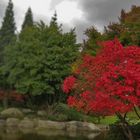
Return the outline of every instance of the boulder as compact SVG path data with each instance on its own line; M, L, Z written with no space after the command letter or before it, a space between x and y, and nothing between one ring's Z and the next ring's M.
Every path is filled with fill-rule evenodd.
M77 132L81 131L86 132L84 131L93 132L100 132L101 131L96 125L92 123L83 122L73 121L69 121L71 122L67 122L66 126L66 130L69 131L79 131Z
M40 110L37 112L37 115L40 117L46 117L47 115L46 111Z
M10 108L6 109L1 112L1 116L7 118L11 117L12 118L23 118L24 115L23 114L19 109L15 108Z
M77 131L77 121L69 121L71 122L67 122L66 125L66 131Z
M94 132L100 132L101 131L95 124L86 122L77 122L77 130L80 131L86 131L91 132L89 131Z
M8 127L17 128L20 120L16 118L8 118L6 121L6 126Z
M21 129L33 129L35 125L34 126L34 121L27 118L25 118L19 123L18 127Z
M37 130L44 129L46 129L51 130L49 129L53 130L51 129L56 130L65 130L65 126L66 126L64 122L60 122L48 121L42 120L38 120L38 123Z
M22 111L23 113L28 114L33 114L35 112L32 110L27 108L23 108Z

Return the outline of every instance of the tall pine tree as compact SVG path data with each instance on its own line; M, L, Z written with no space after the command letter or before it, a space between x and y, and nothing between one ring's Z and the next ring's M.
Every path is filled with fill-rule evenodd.
M33 16L31 8L29 7L25 15L24 21L22 25L22 31L25 27L29 27L33 26Z
M15 36L16 38L15 31L16 29L14 17L13 4L11 0L9 0L9 2L5 12L5 15L3 19L2 26L0 30L0 62L4 61L3 60L3 51L5 46L9 45L15 41Z
M58 31L62 32L61 31L62 24L58 25L57 20L57 12L55 10L55 12L52 18L51 17L50 25L50 29L53 30L60 32Z

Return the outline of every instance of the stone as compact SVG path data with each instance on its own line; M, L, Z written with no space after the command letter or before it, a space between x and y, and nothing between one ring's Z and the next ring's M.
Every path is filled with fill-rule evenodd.
M22 112L26 114L30 114L34 113L34 111L30 109L26 108L24 108L23 107Z
M16 118L8 118L6 121L6 126L8 127L17 128L20 120Z
M46 111L41 110L40 109L37 113L38 116L42 117L46 117L47 115Z
M101 131L95 124L86 122L77 122L77 130L80 131L87 131L96 132L100 132Z
M24 115L23 114L19 109L15 108L10 108L6 109L1 112L1 116L7 118L11 117L14 118L23 118Z
M65 130L65 126L66 128L65 123L66 122L60 122L48 121L42 120L38 120L38 123L37 130L43 129L47 129L51 130L49 129L54 130Z
M77 132L82 131L85 132L83 131L96 132L100 132L101 131L96 125L92 123L83 122L73 121L69 121L71 122L67 122L66 126L66 130L69 131L79 131Z
M34 121L27 118L25 118L19 123L18 127L21 129L33 129L35 125L34 126Z
M66 125L66 130L69 131L77 131L77 121L69 121L71 122L67 122Z
M85 135L89 138L88 139L94 140L92 139L97 139L95 138L101 134L101 132L97 133L94 133L94 132L90 134Z

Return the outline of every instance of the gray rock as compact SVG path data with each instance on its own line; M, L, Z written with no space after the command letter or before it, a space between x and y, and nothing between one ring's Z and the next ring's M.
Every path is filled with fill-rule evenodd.
M51 121L39 120L38 123L37 130L43 129L47 129L60 130L65 130L65 126L66 127L64 122L57 122Z
M17 128L18 125L20 120L16 118L8 118L6 121L6 126L8 127Z
M66 130L69 131L77 131L77 121L69 121L71 122L67 122L66 125Z
M85 132L83 131L96 132L100 132L101 131L96 125L92 123L82 122L74 121L70 121L72 122L67 122L66 125L66 130L69 131L82 131Z
M80 131L86 131L99 132L101 131L95 124L86 122L77 122L77 130Z
M5 110L1 112L1 116L3 117L10 118L8 117L17 118L22 118L24 115L23 114L19 109L15 108L7 108L9 109L5 109Z
M102 133L99 133L101 132L97 133L93 133L85 135L89 138L88 139L94 140L93 139L95 138Z
M34 121L27 118L25 119L24 119L19 123L18 127L21 129L33 129L35 125L34 126Z
M30 109L26 108L24 108L23 107L22 112L26 114L30 114L34 113L34 111Z
M46 117L47 115L46 111L41 110L40 109L37 113L38 116L42 117Z
M68 132L78 132L80 131L83 132L81 131L86 132L84 131L91 132L99 132L101 131L96 125L92 123L82 122L75 121L65 122L56 122L52 121L38 120L37 128L35 129L40 130L46 130L46 129L50 130L54 129L52 130L66 130Z

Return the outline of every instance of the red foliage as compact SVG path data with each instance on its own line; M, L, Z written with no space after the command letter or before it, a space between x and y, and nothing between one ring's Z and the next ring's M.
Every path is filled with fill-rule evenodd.
M26 97L24 95L20 94L13 90L10 91L0 90L0 101L2 101L5 97L6 96L9 101L23 102Z
M69 93L71 89L72 89L76 79L75 78L74 76L70 76L68 77L64 80L63 87L62 87L64 92L67 93Z
M73 88L74 94L68 98L68 103L71 107L75 107L86 112L90 112L95 113L99 115L111 115L117 113L125 113L131 110L135 106L140 106L140 48L135 46L129 46L125 48L121 45L117 39L110 41L106 41L99 44L103 46L100 52L95 57L87 55L83 57L83 61L78 68L74 74L76 78L72 82L72 78L68 78L64 81L63 90L64 92L69 93Z

